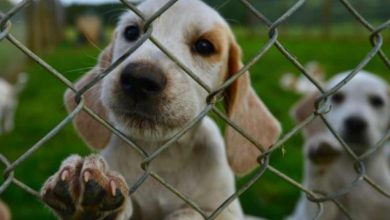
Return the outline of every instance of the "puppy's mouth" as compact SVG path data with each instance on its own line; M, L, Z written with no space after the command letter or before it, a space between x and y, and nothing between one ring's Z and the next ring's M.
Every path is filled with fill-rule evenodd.
M122 101L123 102L116 102L110 103L109 108L113 115L116 121L126 128L136 131L133 129L151 132L163 130L167 132L173 131L182 126L187 122L187 118L178 117L178 115L173 115L169 112L163 110L166 109L171 109L174 107L169 105L165 102L152 102L138 103ZM163 105L166 104L167 106Z
M311 146L309 150L308 155L309 159L315 164L322 165L326 165L331 163L336 159L338 158L341 152L334 147L329 143L325 142L322 142L317 145L319 146Z
M355 145L369 145L369 141L367 139L365 135L355 135L351 134L353 135L344 135L344 139L348 144Z
M110 107L116 118L127 125L131 127L142 129L152 129L156 128L156 126L165 124L161 117L161 114L157 113L159 112L152 109L154 108L143 108L134 104L131 106L110 106Z
M371 145L371 143L369 139L366 134L365 134L346 133L342 135L343 140L348 144L355 153L359 155L362 154L368 150L368 149Z

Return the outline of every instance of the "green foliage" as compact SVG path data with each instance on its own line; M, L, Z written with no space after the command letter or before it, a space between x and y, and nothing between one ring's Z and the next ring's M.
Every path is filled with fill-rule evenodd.
M75 15L90 13L96 14L101 16L105 24L110 25L115 24L119 15L127 10L122 4L111 3L98 5L91 7L91 5L75 4L71 5L66 8L66 21L69 25L74 24ZM251 23L251 13L240 1L224 0L203 0L208 4L219 11L231 24L235 24L246 25ZM324 1L307 1L299 11L289 18L288 23L303 26L323 24L325 15L324 12ZM352 3L369 21L384 21L388 19L388 9L390 6L390 1L382 1L378 0L364 1L360 0ZM251 2L257 9L272 21L275 20L297 2L293 0L274 1L276 0L258 0ZM340 2L336 0L326 0L330 2L330 10L329 19L334 24L344 24L342 23L354 24L355 20ZM257 24L261 23L256 19Z
M75 23L75 19L76 19L78 15L93 14L100 15L105 25L114 25L117 23L117 19L122 13L126 11L125 5L124 7L123 4L116 4L110 3L112 4L106 4L98 5L91 7L91 5L74 4L74 5L69 6L65 9L66 15L70 15L66 17L66 23L69 25L74 25Z
M46 134L67 115L61 98L66 87L41 67L34 62L27 71L30 75L30 81L25 91L21 94L20 105L16 114L16 130L11 134L0 137L0 152L10 159L15 160ZM330 76L334 73L354 68L363 58L371 48L369 41L348 40L340 41L332 40L324 41L320 39L283 38L279 40L303 63L313 60L319 61L326 69ZM251 70L251 74L253 85L266 104L281 122L285 133L294 126L289 116L289 109L298 100L299 96L287 91L282 90L279 86L279 80L282 74L288 71L298 73L292 64L288 61L273 47ZM73 130L72 125L68 126L18 167L15 173L17 178L38 191L47 178L57 170L62 160L72 154L85 155L91 153ZM241 198L245 211L250 214L266 217L270 219L280 219L291 212L299 195L299 191L280 178L267 171ZM71 80L75 80L95 64L99 49L93 48L75 47L71 45L65 44L43 59ZM10 205L15 219L55 219L53 215L33 197L17 187L13 185L0 198ZM302 174L302 156L301 149L302 141L299 134L284 144L285 153L278 149L271 157L271 164L295 180L300 181ZM244 61L247 62L263 46L267 39L263 37L258 37L244 29L236 29L237 36L245 55ZM389 72L379 58L375 56L366 69L382 75ZM244 184L248 177L238 180L239 185ZM386 79L390 80L387 73Z
M11 6L10 2L6 1L1 1L0 4L0 9L3 10L8 10Z

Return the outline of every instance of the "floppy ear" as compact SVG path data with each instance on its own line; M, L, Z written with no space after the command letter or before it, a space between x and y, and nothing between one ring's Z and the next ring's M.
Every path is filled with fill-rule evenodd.
M111 136L111 132L109 130L94 119L87 113L83 111L76 115L73 121L75 127L79 134L87 144L90 147L97 150L103 149L107 145L109 141ZM107 113L105 108L102 103L100 98L101 90L101 81L100 81L85 92L83 96L85 100L85 105L102 118L107 120ZM105 69L110 65L112 57L112 46L110 45L102 52L99 58L99 62L96 67L85 74L83 76L76 84L76 88L79 89L87 84L101 73ZM75 94L72 90L68 89L65 93L64 100L68 112L74 110L77 104L75 101Z
M292 108L291 113L292 116L294 120L298 123L302 122L303 121L308 117L315 111L315 101L319 98L320 94L319 92L315 92L308 95L302 99ZM322 131L326 128L322 121L318 118L317 118L308 124L303 128L303 132L305 137L309 137L312 135Z
M238 125L242 129L259 143L266 149L270 147L275 142L279 135L281 129L279 123L256 94L253 88L251 87L249 73L247 72L241 76L227 89L227 93L225 98L227 113L230 119ZM225 137L229 162L231 167L236 174L244 174L252 170L257 164L258 166L257 158L261 153L259 149L239 133L233 128L229 126L226 130ZM233 41L230 47L227 75L229 77L237 73L243 65L241 62L241 51L237 44Z

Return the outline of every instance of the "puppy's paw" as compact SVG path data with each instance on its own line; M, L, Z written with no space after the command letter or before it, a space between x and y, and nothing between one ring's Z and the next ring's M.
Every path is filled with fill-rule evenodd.
M95 219L114 218L122 212L125 208L125 203L128 198L128 188L124 179L121 175L109 170L108 166L102 157L95 155L88 156L84 159L79 156L75 155L66 159L62 164L58 172L47 180L41 191L41 195L45 203L49 206L63 219Z
M331 143L326 141L321 141L317 143L312 143L309 147L308 153L308 157L312 163L319 165L328 165L335 161L340 155L341 153L342 152Z

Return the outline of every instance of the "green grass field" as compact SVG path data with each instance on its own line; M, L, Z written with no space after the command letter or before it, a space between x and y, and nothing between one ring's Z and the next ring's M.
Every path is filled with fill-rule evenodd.
M26 89L21 95L20 104L16 116L16 128L13 133L0 137L0 152L12 161L16 159L60 122L67 115L61 98L66 87L37 64L31 63L28 68L30 80ZM313 60L319 61L326 69L329 74L354 68L362 59L371 48L368 41L358 40L325 40L315 38L303 39L299 37L285 39L281 36L280 41L303 63ZM282 124L284 133L288 131L294 126L289 116L289 109L300 97L279 87L280 76L287 71L297 72L292 65L278 52L276 48L272 48L251 70L252 80L255 89ZM16 177L34 189L38 190L46 179L57 170L62 160L71 154L87 155L91 152L83 143L73 130L70 124L17 168L15 172ZM299 191L278 177L267 172L241 198L245 211L250 214L266 217L270 219L280 219L291 212L299 195ZM63 44L51 54L44 57L47 62L71 80L75 80L89 68L94 66L99 50L91 47L76 47L70 44ZM0 198L9 204L15 219L55 219L48 209L33 197L12 184ZM278 150L271 156L271 164L294 179L300 181L302 174L301 136L299 135L287 142L282 150ZM244 61L249 60L267 40L251 36L241 29L237 31L238 39L245 55ZM375 57L365 69L384 75L389 80L389 71L379 58ZM8 52L1 50L0 54L4 59ZM244 183L247 178L239 179L239 184ZM0 173L4 169L0 165ZM0 184L4 180L0 178Z

